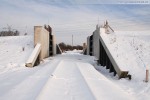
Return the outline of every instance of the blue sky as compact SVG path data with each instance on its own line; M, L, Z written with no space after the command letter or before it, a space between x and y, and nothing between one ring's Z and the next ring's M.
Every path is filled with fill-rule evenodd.
M145 31L150 30L150 0L144 0L145 4L141 3L136 4L135 0L134 1L134 3L127 3L134 0L128 0L128 2L120 4L120 2L122 2L125 0L118 0L114 2L114 0L1 0L0 3L0 30L4 30L2 29L7 26L7 24L11 25L13 29L17 29L22 33L23 33L27 30L28 34L32 34L33 32L33 26L48 24L53 27L53 33L56 37L56 39L58 43L62 41L63 42L70 44L71 42L71 36L74 35L74 43L75 45L80 44L80 45L84 42L86 42L86 37L91 34L95 29L96 24L100 23L98 24L102 25L106 19L109 23L112 28L117 31L117 30L126 31Z

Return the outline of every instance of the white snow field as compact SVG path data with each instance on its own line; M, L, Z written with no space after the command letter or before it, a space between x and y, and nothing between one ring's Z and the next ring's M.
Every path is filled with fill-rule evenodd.
M150 65L149 63L150 57L150 50L149 35L140 33L134 35L129 32L125 33L118 32L111 34L103 34L103 38L104 38L106 42L118 63L121 65L127 66L127 68L130 68L129 71L132 76L132 80L124 79L119 80L117 76L113 77L113 73L109 73L109 70L106 70L105 67L100 66L96 65L95 57L80 54L77 50L66 52L61 55L57 55L43 60L40 65L32 68L25 67L25 63L31 53L33 49L33 37L31 36L4 37L0 37L0 100L46 100L150 100L150 82L146 83L143 81L145 78L145 70L146 68L142 65L147 65L148 69Z

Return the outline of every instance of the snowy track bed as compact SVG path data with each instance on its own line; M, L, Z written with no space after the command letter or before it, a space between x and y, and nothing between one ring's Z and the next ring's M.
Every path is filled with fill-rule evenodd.
M9 100L10 98L14 100L31 100L35 99L35 98L38 94L43 86L46 82L49 77L50 77L51 73L55 70L55 65L56 67L59 62L60 61L55 60L49 63L43 64L43 65L33 69L28 68L24 70L15 71L15 72L6 73L0 76L0 83L1 81L0 90L0 100ZM52 67L49 67L50 66Z
M13 72L5 73L0 76L0 80L1 84L0 89L0 99L3 100L9 100L10 98L14 100L32 100L36 99L41 100L101 100L99 99L108 100L114 100L119 99L130 100L130 99L134 100L134 97L131 96L123 90L113 83L100 73L94 69L96 68L89 63L87 63L87 60L94 59L90 57L82 55L60 55L53 58L46 59L44 63L37 67L31 68L26 68L26 69Z
M139 38L134 36L135 37L131 37L124 35L116 36L117 42L111 43L112 46L115 52L114 57L116 54L116 59L119 59L123 61L122 65L127 66L135 70L130 70L132 73L132 80L122 79L118 80L118 76L114 77L113 74L108 72L110 71L105 69L107 68L100 66L96 66L96 62L94 61L94 57L82 55L77 52L79 51L68 52L65 54L59 55L52 58L45 59L38 67L30 68L25 67L24 64L31 53L33 49L33 45L32 36L5 37L0 37L0 84L1 82L0 89L0 100L34 100L36 99L41 100L45 99L52 100L95 100L95 99L100 100L113 100L113 99L117 100L125 98L126 100L130 99L135 100L133 99L140 100L149 100L150 88L150 82L146 83L143 81L145 77L145 69L139 58L140 57L146 65L149 65L149 53L150 49L149 40L149 36L144 36ZM115 39L110 35L110 40ZM126 48L122 46L122 44L126 44ZM93 65L95 65L96 70L94 69ZM23 46L25 49L24 51L22 50ZM125 49L127 53L124 52ZM120 48L121 46L124 48Z

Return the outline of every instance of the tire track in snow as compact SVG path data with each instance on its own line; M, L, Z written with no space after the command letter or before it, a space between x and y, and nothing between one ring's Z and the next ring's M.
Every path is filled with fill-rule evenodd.
M18 81L16 82L18 83L12 82L13 84L9 85L12 86L8 88L10 90L3 89L6 91L4 91L5 93L0 94L1 95L0 98L1 99L9 100L10 98L16 100L34 100L41 90L43 86L44 86L47 81L47 80L51 75L51 74L56 68L60 61L59 60L55 60L51 62L49 62L44 64L44 67L42 64L40 68L40 66L36 69L29 69L33 71L30 71L30 73L29 73L23 77L23 79L21 79ZM22 87L23 89L25 85L27 88L24 89L24 91L21 91ZM17 73L12 76L16 75L20 75L22 73L19 73L15 72ZM9 79L12 78L14 77L9 77ZM4 88L7 88L6 85ZM22 76L20 77L21 78L22 78ZM26 70L28 71L30 70Z
M89 89L80 72L77 66L73 60L72 61L68 60L61 60L61 64L59 64L57 68L53 74L53 78L50 78L37 98L37 100L69 100L93 100L95 99L93 95Z
M128 94L116 85L103 76L103 75L96 71L97 70L93 68L95 67L87 63L77 63L77 65L83 77L87 84L94 96L95 96L96 100L136 100L135 97L132 96Z

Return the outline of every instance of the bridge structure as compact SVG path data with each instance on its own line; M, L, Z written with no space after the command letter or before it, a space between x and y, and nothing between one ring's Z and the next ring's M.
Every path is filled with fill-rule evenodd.
M115 31L109 26L107 20L104 25L100 27L100 26L97 25L95 30L92 35L87 37L87 46L84 46L84 54L90 55L91 56L95 56L98 62L101 66L106 66L106 69L110 69L110 72L114 72L114 77L116 74L120 77L118 78L124 78L129 77L127 78L131 79L131 75L129 75L129 71L125 68L123 68L120 66L118 66L118 65L107 45L107 43L105 43L105 39L100 35L103 34L110 34ZM43 26L45 27L39 26L34 26L34 45L35 47L31 55L26 63L27 68L28 67L32 67L39 64L42 59L52 56L56 54L61 54L62 52L59 46L56 44L55 37L56 36L52 35L52 28L49 26Z
M101 66L106 66L106 69L109 69L109 72L114 72L114 77L116 74L120 77L118 78L124 78L129 77L127 78L131 79L131 75L129 75L129 73L128 69L124 68L123 67L118 65L112 54L112 53L109 49L107 45L107 43L105 43L105 38L104 40L102 36L100 35L105 34L110 34L114 32L114 30L109 26L107 20L103 27L102 25L101 27L97 25L95 30L92 35L87 37L87 48L84 53L85 54L92 56L95 56L98 62Z
M34 49L32 53L28 59L26 63L26 67L32 67L38 65L40 62L41 61L45 58L58 54L61 54L62 52L59 46L59 45L56 44L55 36L53 35L52 34L52 28L48 25L47 27L46 24L43 28L43 26L34 26Z

